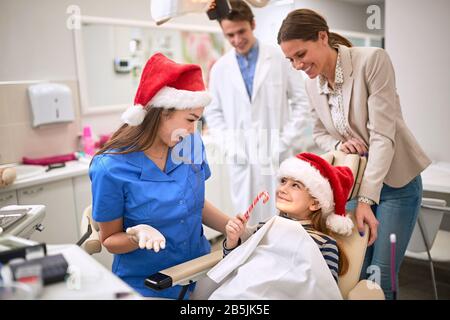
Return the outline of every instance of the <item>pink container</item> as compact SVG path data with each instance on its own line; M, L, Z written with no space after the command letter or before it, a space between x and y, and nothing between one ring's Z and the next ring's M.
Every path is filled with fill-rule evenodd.
M85 153L86 154L92 156L95 154L95 143L92 136L92 131L90 126L85 126L83 129L83 134L82 139L83 145L83 149Z

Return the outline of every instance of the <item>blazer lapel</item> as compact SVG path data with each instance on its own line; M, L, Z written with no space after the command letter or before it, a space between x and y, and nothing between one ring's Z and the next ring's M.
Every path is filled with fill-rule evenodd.
M348 119L349 113L350 102L351 98L354 79L352 75L353 71L351 58L350 51L346 46L339 45L339 51L341 55L341 62L344 75L344 81L342 89L344 108L344 114L346 119Z
M318 93L318 84L319 78L314 79L312 85L316 87L313 88L315 94L311 96L313 106L315 106L315 110L319 119L320 119L325 127L332 136L336 137L340 137L340 135L336 129L333 122L331 115L330 107L327 99L327 95Z

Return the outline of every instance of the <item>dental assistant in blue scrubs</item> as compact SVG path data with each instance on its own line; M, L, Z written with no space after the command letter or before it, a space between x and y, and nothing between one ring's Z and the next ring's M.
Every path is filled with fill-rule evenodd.
M195 258L210 252L210 245L203 233L202 223L224 234L229 217L205 200L205 180L209 178L210 172L203 143L199 134L194 132L196 125L210 99L209 95L205 90L200 67L192 64L179 64L158 53L149 59L143 71L134 104L121 117L125 123L113 135L109 141L94 157L89 172L92 184L93 206L93 217L99 224L101 241L108 251L114 254L113 272L142 295L152 297L178 298L181 288L177 286L161 291L155 291L143 285L145 278L161 270Z

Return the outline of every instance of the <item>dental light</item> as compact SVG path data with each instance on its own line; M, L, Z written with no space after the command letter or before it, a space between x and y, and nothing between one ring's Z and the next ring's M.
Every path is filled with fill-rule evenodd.
M181 16L190 13L195 13L206 12L211 21L225 16L232 10L228 0L151 0L151 14L157 25L160 25L175 17ZM250 5L258 8L266 6L269 2L269 0L244 0Z

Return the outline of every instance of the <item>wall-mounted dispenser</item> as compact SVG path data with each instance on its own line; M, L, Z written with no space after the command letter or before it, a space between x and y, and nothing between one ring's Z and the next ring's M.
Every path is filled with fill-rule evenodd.
M66 122L70 122L74 120L74 112L72 100L72 94L70 89L67 85L52 83L43 83L39 84L28 86L28 91L30 100L33 117L33 127L35 127L46 124Z
M115 58L114 61L114 66L116 73L130 73L132 70L134 66L133 63L132 58L128 57L124 57L122 58Z

